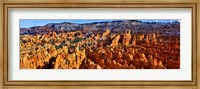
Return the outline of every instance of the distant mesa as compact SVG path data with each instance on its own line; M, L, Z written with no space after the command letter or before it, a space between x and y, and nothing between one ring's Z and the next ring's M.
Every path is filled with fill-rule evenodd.
M176 21L174 21L170 23L166 23L148 22L144 22L137 20L117 20L113 21L100 22L86 23L82 24L66 22L60 23L49 23L43 26L36 26L28 28L20 28L20 35L29 34L43 34L51 32L58 32L56 33L64 32L75 31L79 30L83 30L87 32L98 30L98 31L102 31L102 32L108 29L109 29L113 32L118 32L122 31L126 29L130 29L131 31L132 32L141 33L145 31L146 32L148 32L148 30L151 34L151 30L149 29L160 29L160 28L164 29L175 28L180 29L180 22Z

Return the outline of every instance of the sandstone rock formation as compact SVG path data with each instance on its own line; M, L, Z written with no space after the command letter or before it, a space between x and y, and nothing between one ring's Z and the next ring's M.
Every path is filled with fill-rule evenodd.
M119 42L120 36L121 35L117 35L112 41L111 46L117 46Z
M75 30L80 28L76 28L75 24L71 24L74 26L67 28L69 25L55 26L55 28L63 30L70 30L70 31L59 32L55 31L50 31L49 33L35 34L28 34L20 35L20 68L23 69L84 69L180 69L180 37L177 30L167 30L169 32L165 33L165 31L154 29L148 24L146 25L150 27L146 30L135 31L131 29L124 32L123 33L124 29L117 31L112 29L108 30L103 29L103 28L99 31L95 31L89 26L83 29L86 30ZM54 30L49 28L48 26L52 26L54 25L49 23L47 27L37 28L39 29ZM101 25L98 27L92 26L96 29L100 29ZM177 25L173 25L170 29L176 29L172 27ZM170 31L175 34L169 34ZM120 21L115 23L121 23ZM31 29L37 29L35 27ZM161 33L155 32L155 30ZM147 28L146 26L142 28ZM71 31L69 28L72 28Z

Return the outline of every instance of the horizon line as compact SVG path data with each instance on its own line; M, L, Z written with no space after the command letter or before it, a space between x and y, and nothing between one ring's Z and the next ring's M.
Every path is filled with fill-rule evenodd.
M117 20L119 19L113 20L66 20L62 19L64 20L52 19L44 19L46 20L42 19L43 20L39 19L30 19L32 20L28 19L24 19L20 20L20 28L29 28L39 26L44 26L48 24L54 24L58 23L56 24L63 23L67 23L82 24L86 24L98 22L105 22L120 21L127 21L125 20ZM180 22L180 20L178 19L164 20L154 19L142 20L144 19L138 20L134 19L137 21L148 22L161 22L163 23L176 21ZM131 20L126 20L129 21Z

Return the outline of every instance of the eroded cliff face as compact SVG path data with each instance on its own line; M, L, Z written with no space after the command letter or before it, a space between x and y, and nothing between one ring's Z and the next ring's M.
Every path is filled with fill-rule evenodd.
M85 31L62 32L60 33L55 32L51 32L43 34L31 35L20 35L20 68L23 69L180 69L180 35L163 34L161 30L157 30L150 33L149 32L145 33L136 33L131 30L123 30L120 34L108 29L102 32L95 32L85 33ZM175 32L177 31L173 30Z

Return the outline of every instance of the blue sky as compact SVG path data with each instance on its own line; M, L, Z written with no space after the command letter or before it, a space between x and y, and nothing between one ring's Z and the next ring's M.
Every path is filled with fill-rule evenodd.
M86 23L99 22L110 21L114 21L112 20L64 20L54 19L56 20L52 19L51 20L47 19L21 19L20 22L20 28L27 28L35 26L41 26L45 25L49 23L60 23L65 22L80 23L78 24L82 23ZM140 20L142 21L146 21L144 22L150 21L150 22L154 21L158 22L175 21L173 20Z

